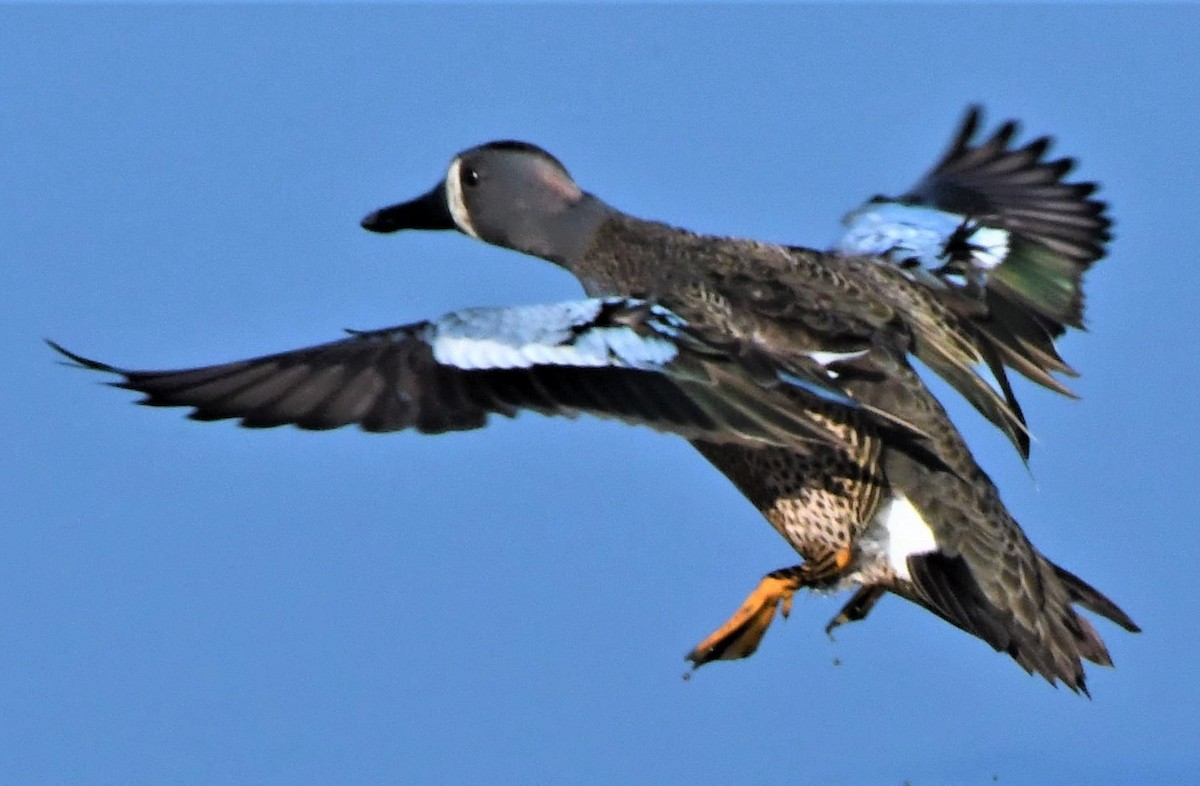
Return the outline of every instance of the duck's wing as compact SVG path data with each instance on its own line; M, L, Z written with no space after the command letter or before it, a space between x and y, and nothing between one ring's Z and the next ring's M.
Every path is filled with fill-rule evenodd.
M845 217L846 230L833 249L841 255L880 258L904 273L905 278L958 317L964 334L995 377L1010 411L1021 412L1005 376L1005 366L1048 388L1069 396L1071 392L1054 374L1076 375L1055 348L1055 339L1069 327L1083 328L1083 273L1105 254L1111 226L1106 203L1093 198L1096 183L1067 181L1075 162L1071 158L1047 159L1051 138L1041 137L1019 147L1013 142L1019 128L1014 120L1003 123L991 136L977 142L982 111L971 107L943 157L901 197L875 197Z
M727 348L707 341L670 310L639 299L605 298L524 307L467 309L432 320L382 330L352 331L348 338L313 347L205 367L163 371L128 370L92 360L50 344L79 366L120 376L113 385L142 393L145 405L192 407L189 417L199 420L239 419L244 426L259 428L290 424L306 429L331 429L353 424L373 433L412 429L427 433L480 428L492 413L511 417L523 410L570 417L584 412L711 442L793 446L836 439L795 404L798 398L824 408L861 408L822 372L798 373L782 369L770 372Z
M859 376L888 377L898 355L913 354L953 386L981 413L1008 436L1023 457L1028 455L1029 437L1021 411L1001 372L1001 391L997 391L982 374L995 358L987 344L977 340L977 331L968 320L945 302L945 297L911 281L900 269L864 256L846 256L788 246L786 266L744 266L733 274L711 276L715 287L728 298L739 325L736 331L775 357L782 366L792 356L802 363L818 357L845 369L851 366ZM839 373L837 368L826 365L825 372ZM887 351L866 353L877 348Z

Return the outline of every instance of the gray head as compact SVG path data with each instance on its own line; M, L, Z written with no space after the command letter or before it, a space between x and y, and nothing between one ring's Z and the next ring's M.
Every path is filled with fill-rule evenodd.
M598 200L580 189L560 162L541 148L519 141L495 141L461 152L450 161L445 179L424 196L372 212L360 224L372 232L387 233L405 229L458 231L487 242L565 264L576 258L607 209Z

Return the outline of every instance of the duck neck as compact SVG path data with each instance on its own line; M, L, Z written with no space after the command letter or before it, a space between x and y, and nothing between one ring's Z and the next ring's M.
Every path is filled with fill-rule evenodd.
M699 236L660 222L643 220L610 208L575 255L561 263L579 279L590 296L620 295L659 296L671 277L675 263L689 264L688 241Z
M515 244L521 251L535 255L569 270L574 270L579 261L585 257L590 238L614 210L592 195L584 193L580 200L562 212L539 216L536 225L529 227L529 232Z

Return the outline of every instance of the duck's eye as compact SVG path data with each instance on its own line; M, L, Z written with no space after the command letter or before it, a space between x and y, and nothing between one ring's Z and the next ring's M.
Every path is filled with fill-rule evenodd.
M464 186L471 187L477 185L480 179L478 172L473 168L467 167L462 170L461 177L461 181Z

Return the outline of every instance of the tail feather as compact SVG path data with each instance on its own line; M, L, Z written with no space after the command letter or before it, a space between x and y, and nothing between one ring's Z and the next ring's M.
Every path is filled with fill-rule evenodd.
M1036 623L1023 622L1009 609L1000 608L990 602L963 558L934 553L909 557L912 583L896 588L897 593L923 606L954 625L984 641L998 651L1007 652L1026 672L1039 674L1053 685L1060 681L1072 690L1088 695L1082 660L1105 666L1112 666L1112 659L1102 639L1091 623L1071 606L1076 604L1113 622L1131 632L1140 632L1140 628L1118 607L1095 589L1068 571L1048 561L1041 562L1043 599Z
M1066 569L1052 563L1056 575L1067 589L1071 601L1096 614L1109 620L1130 632L1137 633L1141 632L1140 628L1122 609L1093 587Z

